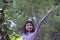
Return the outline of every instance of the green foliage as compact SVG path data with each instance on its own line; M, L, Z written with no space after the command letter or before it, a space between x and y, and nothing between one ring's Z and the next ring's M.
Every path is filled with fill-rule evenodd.
M13 40L20 40L21 38L21 36L20 35L16 36L17 35L14 35L10 36L10 39Z
M23 25L25 21L28 20L28 18L30 18L30 17L33 19L33 21L36 27L37 22L47 13L47 11L51 8L51 6L55 1L54 0L8 0L8 2L10 2L13 1L13 3L9 3L8 6L5 8L5 10L4 10L4 16L5 18L4 19L5 19L5 22L6 20L13 20L17 24L17 28L20 28L22 30L23 29ZM54 5L54 15L52 15L52 13L50 14L42 26L42 25L40 33L38 35L40 35L40 37L37 37L37 40L52 40L52 38L55 38L52 36L54 34L56 35L56 33L60 33L59 31L60 31L60 27L59 27L60 26L59 24L60 24L60 5ZM0 25L1 29L3 29L4 30L4 32L10 33L8 34L11 40L17 40L20 39L20 36L16 36L17 32L15 28L11 27L7 21L6 24L3 23L2 25ZM0 7L2 7L3 6L2 0L0 0ZM36 20L35 19L33 19L34 16L36 18ZM3 24L5 24L3 25ZM52 16L51 15L52 15ZM35 21L34 20L35 20ZM8 29L7 29L8 28ZM15 33L14 33L15 32ZM41 35L40 34L41 34ZM60 36L59 36L60 37ZM52 38L51 37L52 37Z

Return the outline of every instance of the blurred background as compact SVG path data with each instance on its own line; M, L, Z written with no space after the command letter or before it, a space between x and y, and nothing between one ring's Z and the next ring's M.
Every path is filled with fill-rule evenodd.
M28 20L32 20L35 26L35 28L37 24L40 19L46 14L49 9L51 9L51 6L54 5L54 10L52 10L51 14L50 14L43 24L37 38L35 39L38 40L60 40L60 0L0 0L0 40L20 40L21 39L21 35L19 35L14 27L9 24L10 23L6 21L9 20L11 20L15 22L17 24L17 28L22 31L23 31L23 26L25 21Z

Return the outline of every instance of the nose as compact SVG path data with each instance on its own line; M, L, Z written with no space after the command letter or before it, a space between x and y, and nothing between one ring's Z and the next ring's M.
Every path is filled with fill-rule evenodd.
M30 24L29 27L31 27Z

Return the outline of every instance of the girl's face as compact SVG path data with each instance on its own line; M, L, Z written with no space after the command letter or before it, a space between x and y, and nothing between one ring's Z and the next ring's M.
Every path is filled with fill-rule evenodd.
M26 30L29 32L31 32L33 28L32 24L31 23L27 23L26 26Z

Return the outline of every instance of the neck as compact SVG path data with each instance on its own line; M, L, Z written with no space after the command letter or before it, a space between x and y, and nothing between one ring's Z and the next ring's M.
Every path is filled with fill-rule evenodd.
M33 32L27 32L27 34L31 34Z

